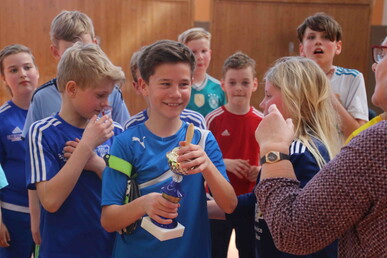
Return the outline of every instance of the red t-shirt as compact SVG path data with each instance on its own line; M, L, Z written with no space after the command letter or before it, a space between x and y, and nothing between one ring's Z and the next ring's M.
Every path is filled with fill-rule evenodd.
M212 132L216 139L222 152L224 159L238 159L249 160L250 165L257 166L259 161L259 154L260 150L255 138L255 132L258 125L262 120L263 114L253 107L250 108L249 112L243 115L238 115L231 113L223 106L222 106L208 114L206 117L207 128ZM251 182L246 179L240 179L231 172L227 171L227 174L234 189L237 195L239 195L251 192L256 182Z

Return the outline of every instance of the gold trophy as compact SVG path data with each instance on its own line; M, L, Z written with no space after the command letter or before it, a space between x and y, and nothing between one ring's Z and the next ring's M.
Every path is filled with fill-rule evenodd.
M170 169L173 173L172 180L161 188L162 196L167 200L174 203L178 203L184 195L183 191L181 189L180 184L183 179L183 175L187 175L189 170L181 168L181 164L177 162L178 155L177 154L178 146L171 151L166 154L166 155ZM142 227L161 241L163 241L180 237L183 235L185 227L179 223L175 219L169 224L162 224L155 221L149 217L144 217L142 221L141 226ZM191 122L187 129L185 142L188 144L192 141L194 130L194 126Z

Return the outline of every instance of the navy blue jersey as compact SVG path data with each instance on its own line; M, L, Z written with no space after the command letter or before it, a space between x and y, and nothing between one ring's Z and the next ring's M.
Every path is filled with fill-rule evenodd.
M227 220L254 220L254 226L256 234L256 257L263 258L269 258L302 257L337 257L337 241L336 241L327 247L316 253L303 256L298 256L285 253L278 250L275 246L268 227L259 209L256 199L254 192L238 196L238 203L237 207L232 214L226 215ZM304 187L311 178L318 173L320 169L316 160L308 149L298 140L294 140L289 149L290 156L290 160L293 166L297 178L300 182L300 186ZM328 152L325 146L319 140L313 140L323 158L328 162L330 160ZM259 177L256 181L259 182Z
M42 257L58 257L65 254L68 257L110 257L113 245L114 235L105 231L100 224L101 209L100 204L102 183L100 178L94 172L83 170L74 188L57 212L53 213L48 212L42 208L41 223L41 234L43 240L40 249L40 253ZM62 152L66 142L77 138L81 139L84 129L78 128L71 125L64 121L57 113L57 115L43 119L32 124L29 133L27 137L28 143L27 183L29 188L34 189L36 183L52 179L60 170L64 166L67 161ZM110 149L114 136L93 150L101 157L110 152ZM122 127L115 123L114 133L116 135L122 132Z
M25 154L26 156L25 144L22 140L21 136L27 113L27 110L22 109L15 105L12 101L8 101L4 105L0 107L0 162L2 166L9 184L8 186L1 190L1 201L26 207L28 207L28 193L25 184L26 180L25 171Z

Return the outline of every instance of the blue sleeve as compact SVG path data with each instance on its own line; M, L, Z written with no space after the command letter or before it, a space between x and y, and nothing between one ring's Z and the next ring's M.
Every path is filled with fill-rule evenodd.
M293 154L290 156L290 160L292 164L297 178L300 182L300 187L304 187L319 171L320 169L315 159L309 151L305 151L304 153L299 153Z
M0 164L0 189L1 189L8 185L8 183L3 170Z
M27 115L23 129L22 135L23 139L25 139L31 126L34 122L44 118L45 117L42 117L39 107L40 107L40 101L39 94L35 94L35 95L28 109Z
M226 169L223 159L221 151L215 138L211 132L209 132L206 140L205 151L212 162L217 168L221 174L225 177L228 182L229 180L227 176Z
M240 195L236 198L238 198L238 202L237 206L234 211L230 214L226 214L226 220L231 221L238 221L243 220L252 221L254 220L255 212L256 198L255 194L253 192L241 195Z
M61 168L60 165L56 159L55 153L50 151L52 147L50 142L46 138L43 131L39 127L39 122L37 122L32 125L30 130L27 136L26 143L27 144L26 171L27 188L30 189L35 190L35 183L43 181L47 181L54 177L58 172Z
M124 196L126 191L127 181L127 176L122 173L108 167L106 167L103 173L102 180L102 196L101 205L103 206L117 204L115 205L119 205L123 204ZM125 151L119 137L114 139L113 144L111 150L111 154L120 158L125 159Z
M115 87L112 93L109 97L109 102L112 107L112 119L122 125L124 125L126 121L130 118L130 115L126 105L123 99L123 97L120 89L116 86Z

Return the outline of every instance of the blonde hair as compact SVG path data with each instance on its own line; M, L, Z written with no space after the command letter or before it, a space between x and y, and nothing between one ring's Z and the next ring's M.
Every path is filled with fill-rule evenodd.
M26 53L30 55L34 66L37 68L35 61L35 59L30 49L27 47L23 45L19 44L12 44L3 48L0 52L0 72L3 77L4 75L4 59L9 56L12 55L20 53Z
M224 79L226 72L230 69L244 69L250 67L253 74L253 77L256 77L256 62L251 58L247 55L240 51L237 51L237 52L227 58L224 63L222 69L222 75Z
M109 59L97 44L88 44L84 45L79 41L65 51L58 65L57 83L59 91L63 92L68 81L75 81L79 87L82 88L93 87L96 81L100 81L104 79L112 80L116 84L124 83L125 77L124 73L120 67L113 65Z
M50 38L53 44L57 45L58 40L63 40L71 42L77 41L82 35L89 34L93 40L95 37L94 28L92 20L85 14L81 12L77 11L63 11L57 15L53 20L51 24L50 34Z
M264 79L281 90L283 100L289 114L293 121L295 128L295 137L301 141L311 152L315 158L320 168L326 163L313 140L315 138L322 142L327 149L331 159L337 154L341 145L341 138L338 132L338 118L337 113L334 109L331 100L331 87L326 75L314 61L303 57L285 57L279 59L267 72Z
M200 39L204 38L211 42L211 34L207 31L205 29L198 27L194 27L196 28L192 28L185 31L178 36L178 42L185 44L186 44L191 41Z

